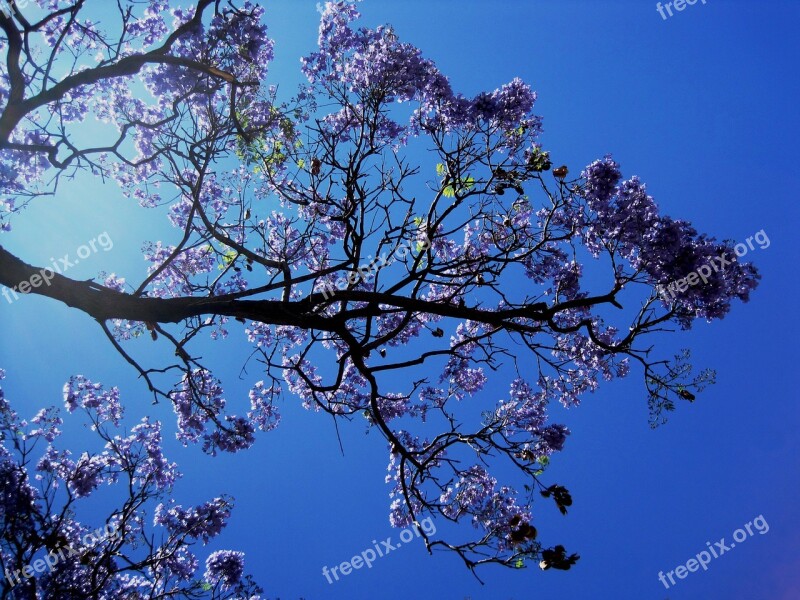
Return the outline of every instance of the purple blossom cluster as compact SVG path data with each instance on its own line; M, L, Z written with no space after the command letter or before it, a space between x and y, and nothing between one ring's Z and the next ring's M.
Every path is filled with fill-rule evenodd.
M65 406L70 413L78 409L90 410L96 413L99 422L110 422L118 426L123 416L124 409L120 401L120 393L118 388L114 387L106 391L101 384L93 382L81 375L77 375L70 378L63 388Z
M719 243L713 238L697 232L689 223L660 215L653 199L647 195L645 186L635 177L620 183L622 177L617 163L609 156L590 164L581 175L585 181L583 194L590 212L581 223L585 245L596 257L604 250L612 249L627 261L631 268L646 273L649 283L656 287L684 277L718 256L735 257L732 243ZM714 272L706 285L691 287L680 295L676 300L677 319L684 328L689 328L693 319L702 318L709 320L721 318L730 311L732 299L737 298L745 303L760 278L756 269L750 264L737 262L730 268Z
M280 415L277 409L274 405L275 400L279 397L281 391L279 385L266 386L263 381L258 381L250 391L249 395L251 406L251 410L248 414L248 418L250 422L255 424L263 431L269 431L277 427L280 421Z
M391 500L389 516L389 523L394 527L406 527L412 524L415 519L415 515L420 515L424 509L421 497L415 494L407 498L404 491L410 488L412 481L412 471L404 462L397 448L390 445L390 455L385 482L393 485L389 494ZM408 452L413 453L421 460L428 461L432 469L438 467L446 456L446 452L439 446L431 447L430 440L423 440L407 431L403 430L397 430L392 433L398 441Z
M224 497L220 497L197 506L186 508L171 501L169 505L159 504L156 508L154 519L155 524L163 526L173 534L184 533L193 538L202 540L206 544L213 538L220 534L226 525L231 513L231 499Z
M220 382L204 369L195 369L190 376L186 375L178 385L169 395L178 419L178 431L175 437L186 445L202 441L202 448L204 452L215 455L218 450L230 453L249 448L255 441L255 424L266 431L276 427L279 419L277 411L272 405L272 400L275 390L256 387L251 393L251 409L247 418L234 415L223 415L226 403Z
M391 27L355 28L351 25L361 16L352 1L327 1L322 12L317 51L302 59L302 68L311 85L308 96L322 92L338 97L337 90L342 90L354 99L325 118L328 131L349 140L349 130L356 128L369 115L371 102L392 103L414 102L417 106L407 126L394 122L380 111L375 115L380 122L376 129L382 139L389 141L402 140L413 134L439 127L449 130L461 129L477 129L485 125L501 131L513 138L520 127L538 129L541 121L529 115L537 96L527 84L517 79L492 92L481 93L470 99L454 92L448 80L430 60L424 58L420 50L412 45L400 42Z
M212 248L208 246L188 248L180 252L174 257L175 247L165 247L159 242L146 244L144 248L145 259L152 263L149 273L157 273L153 280L149 294L154 297L164 298L191 295L194 283L192 276L212 273L217 265L217 260Z
M525 430L536 433L546 420L546 398L543 392L534 392L529 383L522 379L518 378L512 381L510 389L510 397L508 401L501 401L495 412L496 417L503 423L502 427L509 435L513 435L519 430Z
M481 328L480 324L475 322L466 322L458 325L456 335L451 338L452 354L449 358L439 381L448 381L452 393L459 399L467 395L473 395L481 391L488 380L482 367L471 367L473 354L478 350L478 343L473 340Z
M42 410L28 422L17 417L0 386L0 530L0 557L12 597L38 598L91 597L105 598L150 595L177 597L200 597L206 589L200 579L200 562L190 547L197 541L207 544L220 533L231 516L232 500L224 496L187 508L166 500L179 476L176 465L166 460L162 452L160 423L145 418L127 434L117 431L122 427L118 391L105 391L102 385L76 375L65 386L65 402L71 414L79 409L89 417L93 432L105 443L102 452L85 451L73 462L70 451L57 449L61 421L54 408ZM237 597L257 598L261 590L243 572L243 554L227 550L212 552L207 561L205 579L212 586L218 583ZM97 504L89 513L77 507L103 483L116 487L123 501L104 518L105 527L95 529L76 519L78 512L98 516ZM153 505L154 526L167 534L160 537L147 530L145 517ZM44 555L48 568L42 573L37 565L34 577L24 574L26 566L38 564ZM39 440L47 444L38 461L30 462ZM0 381L6 373L0 368Z
M132 473L134 482L143 485L154 485L158 489L170 489L179 476L176 463L170 462L164 457L162 450L161 423L157 421L151 421L149 417L143 417L140 423L133 427L129 436L116 436L105 445L108 451L112 450L116 456L115 463L120 469L127 469L132 465L126 457L133 455L140 457Z
M474 527L481 529L484 534L494 539L499 550L504 551L511 549L512 544L509 539L512 519L518 518L527 522L531 516L530 506L517 505L516 492L511 488L497 485L497 480L489 474L483 466L475 465L460 474L457 482L446 489L438 501L443 505L442 514L453 520L458 520L463 516L468 515Z
M223 550L212 553L206 560L206 571L203 578L211 584L216 584L220 583L225 587L232 587L240 582L244 573L244 553L235 551Z

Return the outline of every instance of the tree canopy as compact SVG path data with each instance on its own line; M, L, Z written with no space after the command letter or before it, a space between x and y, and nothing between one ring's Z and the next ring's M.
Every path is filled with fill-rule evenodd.
M725 317L735 299L747 301L760 276L752 265L736 261L733 247L662 213L637 176L626 177L611 156L571 169L544 147L534 91L521 79L471 97L458 93L436 65L389 26L360 27L354 2L328 2L322 10L317 49L301 60L306 83L290 95L268 73L273 50L264 9L256 3L201 0L191 9L170 8L168 1L119 2L117 23L95 23L85 0L40 0L37 6L1 14L0 181L5 203L0 226L7 237L28 203L58 192L59 182L84 171L114 183L145 210L168 206L175 239L144 243L148 272L78 281L50 266L32 265L0 246L0 284L74 307L105 331L109 344L142 378L141 394L174 407L181 441L211 454L243 451L279 424L278 400L284 396L341 421L364 421L385 438L391 490L390 522L404 528L428 516L460 524L456 535L424 536L428 548L454 551L471 570L487 562L512 567L530 557L544 568L569 569L578 557L535 528L534 500L552 502L566 515L573 497L548 468L551 456L563 449L570 430L547 419L548 404L576 405L605 380L640 375L654 426L680 401L693 401L714 373L693 373L687 352L672 358L657 355L651 335ZM126 407L142 420L126 433L119 391L75 375L65 386L65 407L85 413L104 449L75 458L58 446L60 416L51 407L22 422L1 392L0 560L7 574L21 571L43 554L73 549L46 573L4 584L2 598L169 597L246 597L262 592L244 572L241 553L224 549L211 554L202 573L191 547L220 533L232 506L225 496L189 508L168 503L178 468L161 454L161 425L146 416L146 400ZM222 382L192 348L200 336L229 337L248 342L261 372L247 399L226 396ZM115 483L125 498L98 526L112 525L118 536L85 542L98 525L79 522L75 506L105 483ZM127 348L140 335L169 348L175 360L154 365ZM731 263L669 296L658 291L722 257ZM80 125L95 118L110 131L108 144L82 144ZM500 402L482 392L493 377L509 390ZM516 467L516 481L499 481L492 473L501 462ZM153 527L142 516L146 507L156 505Z

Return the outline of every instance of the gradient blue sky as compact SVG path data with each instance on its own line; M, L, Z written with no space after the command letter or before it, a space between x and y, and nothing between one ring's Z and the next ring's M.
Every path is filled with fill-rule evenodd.
M385 443L376 435L365 436L362 423L342 427L343 457L330 420L304 411L292 397L283 402L281 426L243 454L212 459L169 442L167 455L180 463L186 475L174 492L179 501L194 502L228 491L238 500L231 524L215 546L245 550L248 564L271 598L354 599L520 600L530 598L651 600L790 600L800 597L800 505L797 370L797 296L798 152L798 26L800 3L707 0L663 20L651 1L367 1L361 5L365 26L391 22L402 39L417 44L465 94L494 88L519 75L539 92L537 112L545 117L544 146L575 170L610 151L628 175L639 174L665 213L690 220L703 232L740 241L764 229L772 244L747 255L760 267L764 279L748 305L737 304L728 319L662 339L662 355L690 346L697 366L716 368L718 381L694 405L682 404L666 426L650 431L642 382L638 375L603 387L576 409L553 411L574 433L553 464L550 476L569 487L576 501L568 517L543 511L539 532L583 556L572 572L486 568L482 587L453 555L427 555L421 542L413 542L330 586L321 574L322 565L333 566L398 532L389 527ZM87 317L43 298L26 297L10 305L0 297L0 366L9 371L4 387L22 414L61 401L61 386L74 372L122 389L131 421L148 412L162 418L168 431L175 429L168 406L151 407L144 387ZM84 178L63 187L58 198L41 200L20 216L1 242L31 264L47 263L107 230L115 247L84 260L68 275L89 279L102 269L138 280L146 267L138 250L145 239L175 240L176 234L160 213L148 212L122 199L117 188ZM277 53L271 81L292 88L299 79L298 57L314 48L318 17L314 0L273 0L265 3ZM667 591L656 577L672 569L761 514L770 530L752 537ZM259 375L253 364L239 377L248 349L235 325L230 340L203 350L232 397L243 396ZM86 437L71 418L64 426L79 452ZM143 339L132 348L156 359L158 347ZM485 392L492 403L507 392L503 386Z

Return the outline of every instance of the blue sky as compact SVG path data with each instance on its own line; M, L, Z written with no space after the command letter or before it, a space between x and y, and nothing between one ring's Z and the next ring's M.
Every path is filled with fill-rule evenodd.
M681 405L668 424L656 430L648 429L646 398L638 375L602 387L578 408L553 414L573 430L564 452L554 459L550 475L572 491L575 503L567 518L543 510L539 531L583 556L572 572L486 568L482 587L453 555L428 555L417 540L330 585L321 572L400 532L389 527L385 442L358 423L342 427L343 457L331 421L303 410L292 396L282 402L283 423L246 453L213 459L169 441L168 454L186 473L174 494L182 502L196 502L226 491L238 499L231 524L216 546L246 551L248 567L272 598L500 600L523 598L697 600L710 598L790 600L800 595L799 458L797 371L796 266L800 257L796 244L798 135L797 25L800 7L796 2L698 2L664 21L650 1L367 1L361 6L366 26L392 22L401 39L417 44L466 95L494 88L519 75L539 92L538 113L544 116L544 146L574 170L611 151L626 175L639 174L665 213L692 221L700 231L740 241L763 229L770 239L770 247L748 253L764 276L749 305L736 304L727 319L659 339L661 356L689 346L697 366L717 369L717 382L694 403ZM10 305L0 297L0 366L8 371L5 389L22 414L61 401L61 386L74 372L122 389L131 422L147 412L161 417L171 432L175 421L167 405L152 407L144 387L85 315L41 298L25 297ZM115 248L93 254L67 275L88 279L101 270L139 279L146 268L139 249L144 240L174 241L176 233L160 212L147 211L123 199L115 187L83 178L24 212L1 242L32 265L49 262L107 231ZM313 0L273 0L265 4L277 51L271 81L292 90L299 79L298 59L315 45L318 14ZM226 384L227 396L243 395L260 376L253 363L239 379L248 352L241 333L233 326L231 340L205 347L204 354ZM770 526L667 590L656 576L683 563L760 515ZM86 437L70 418L64 426L78 451ZM157 357L158 348L143 339L132 347ZM504 385L485 391L491 403L506 393Z

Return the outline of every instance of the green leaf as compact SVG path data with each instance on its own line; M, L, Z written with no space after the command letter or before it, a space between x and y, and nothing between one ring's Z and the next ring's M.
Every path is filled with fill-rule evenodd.
M436 172L439 177L443 177L446 173L446 168L444 164L439 162L436 166Z
M442 194L446 197L451 198L455 196L456 190L462 192L471 189L475 184L475 180L471 175L465 179L457 182L457 187L451 184L447 184L442 191Z
M238 253L234 250L228 250L222 257L222 264L219 264L218 267L219 270L224 270L228 266L238 257Z
M518 568L523 568L524 564L524 560L521 556L520 558L518 558L515 564L515 567Z

